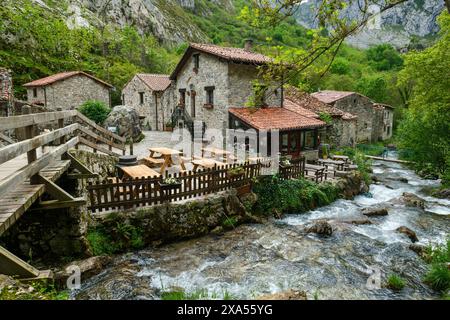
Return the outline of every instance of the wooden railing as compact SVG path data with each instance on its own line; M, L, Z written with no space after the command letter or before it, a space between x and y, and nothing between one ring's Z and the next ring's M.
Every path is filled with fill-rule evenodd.
M247 163L229 165L193 172L176 173L165 177L154 178L146 177L131 179L124 179L120 181L115 179L92 182L91 181L87 187L90 203L89 209L93 212L98 212L114 210L121 210L159 204L166 202L170 202L188 199L218 192L234 188L242 188L248 186L253 179L268 173L270 164L259 162L252 164ZM303 177L305 160L301 159L293 162L291 168L280 168L279 174L282 179L294 179ZM168 176L174 178L181 183L176 187L170 187L166 190L161 185ZM236 170L231 169L241 168L240 173L236 174Z
M24 115L8 117L0 117L0 128L3 130L10 130L23 128L26 139L0 148L0 164L6 162L26 153L28 161L28 165L12 174L0 182L0 195L11 189L17 184L33 178L36 174L48 165L52 160L62 156L71 148L75 147L81 143L87 145L95 150L106 153L110 155L119 156L119 154L113 151L113 148L119 149L125 155L125 138L119 136L99 126L75 110L69 111L65 111L29 114L30 108L25 106L23 110ZM44 154L39 159L37 156L37 149L55 141L59 142L59 146ZM59 129L38 135L38 126L56 122ZM95 142L100 142L106 144L108 148L103 147ZM65 127L65 122L69 123Z
M253 178L259 176L261 171L261 164L247 164L241 165L228 165L194 172L192 171L181 173L170 174L165 177L153 178L147 178L125 179L114 182L105 180L94 183L90 182L87 188L90 202L90 210L93 212L107 210L119 210L159 204L166 202L177 201L201 196L233 188L238 188L249 184ZM166 189L160 186L167 177L174 178L181 183L176 187L170 187ZM233 175L229 170L240 166L242 173Z

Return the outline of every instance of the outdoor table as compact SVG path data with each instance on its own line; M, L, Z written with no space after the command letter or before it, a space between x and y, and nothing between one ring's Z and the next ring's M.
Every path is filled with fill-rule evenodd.
M221 149L213 147L205 147L207 148L203 148L203 153L209 153L212 158L223 158L223 160L227 160L226 159L230 154L231 156L231 152Z
M350 159L349 158L348 156L340 155L334 155L330 157L334 160L340 160L346 162L344 163L348 163Z
M152 169L145 165L138 165L136 166L122 167L121 170L123 170L124 174L129 177L131 178L152 177L160 177L160 174L156 171Z
M322 179L324 174L325 168L325 167L316 165L306 164L304 169L307 176L309 171L315 172L315 180L317 183L320 177Z
M324 166L328 167L328 165L333 165L337 166L337 169L343 171L345 163L344 161L340 161L325 159L319 159L318 161L319 163L324 165Z
M161 154L164 159L164 162L161 167L160 172L162 175L165 171L167 167L168 168L171 167L174 163L173 159L176 159L179 163L182 169L185 171L186 169L184 162L181 156L184 154L180 151L168 148L162 147L154 147L156 148L151 148L149 149L150 153L150 158L155 158L155 153Z
M195 172L200 167L206 168L210 169L215 167L216 166L222 166L226 165L225 163L221 162L211 159L196 159L192 161L193 167L193 171Z

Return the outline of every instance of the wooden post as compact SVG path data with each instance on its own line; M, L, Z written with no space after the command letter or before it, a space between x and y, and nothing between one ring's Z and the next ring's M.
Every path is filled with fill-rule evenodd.
M133 140L132 136L130 139L130 155L133 155L134 151Z
M59 119L58 122L58 128L63 128L64 126L64 119ZM60 145L65 144L66 142L66 136L64 136L60 138ZM57 108L57 111L62 111L62 108Z
M35 125L30 125L25 127L25 137L26 139L30 139L34 137L35 131ZM33 149L27 152L27 156L28 164L29 164L37 160L37 154L36 149ZM22 114L31 114L31 107L25 104L22 108ZM36 175L30 178L30 182L33 184L37 183L37 179Z

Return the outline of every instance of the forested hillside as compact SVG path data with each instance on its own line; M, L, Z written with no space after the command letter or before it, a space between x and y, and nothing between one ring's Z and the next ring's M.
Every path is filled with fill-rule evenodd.
M58 1L6 0L0 10L0 65L13 70L17 96L22 97L24 92L20 85L31 80L60 71L78 69L89 72L113 84L117 90L114 96L114 102L118 103L122 86L137 72L170 73L189 41L206 41L221 45L242 46L244 39L253 38L257 44L256 50L272 54L305 47L311 40L310 32L296 23L294 19L288 19L273 28L254 28L239 18L248 2L244 0L228 1L141 1L142 7L123 6L121 13L116 10L120 2L112 1L112 7L100 8L98 2L84 1ZM403 58L390 45L382 45L363 51L344 44L339 51L329 71L323 76L312 68L305 76L289 79L291 83L310 91L329 89L358 91L378 101L392 104L396 106L405 104L396 85L397 71L402 68ZM163 17L153 24L151 7ZM185 40L176 42L177 37ZM189 25L188 29L179 26ZM145 16L136 15L136 11ZM164 41L165 37L172 41Z

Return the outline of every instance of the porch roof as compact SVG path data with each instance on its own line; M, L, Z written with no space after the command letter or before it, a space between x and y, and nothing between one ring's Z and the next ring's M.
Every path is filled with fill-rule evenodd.
M242 107L240 108L233 107L229 109L229 113L248 125L258 130L274 130L276 129L286 131L301 129L312 129L326 126L326 123L318 119L301 115L285 108L277 107L268 107L256 109Z

